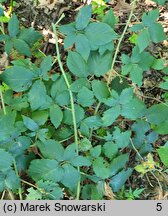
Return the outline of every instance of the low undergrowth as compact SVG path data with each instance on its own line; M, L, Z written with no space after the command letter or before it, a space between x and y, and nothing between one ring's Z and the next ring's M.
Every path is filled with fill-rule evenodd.
M2 108L0 112L0 186L1 198L34 200L39 199L139 199L144 191L150 187L159 186L162 191L167 191L166 177L168 162L167 156L168 150L168 144L167 139L159 146L159 139L168 134L168 100L166 96L168 88L168 67L164 59L152 54L149 48L151 44L156 45L167 39L162 26L158 21L159 15L159 9L155 9L149 12L144 12L140 23L131 26L131 21L136 3L136 0L132 1L132 8L126 26L120 36L116 30L118 20L111 9L100 17L100 21L91 20L92 12L92 5L84 6L79 12L74 22L64 25L60 25L60 20L52 26L55 37L55 44L56 56L42 54L38 60L37 58L39 51L36 46L42 43L42 35L32 28L24 28L19 25L19 21L14 12L0 36L0 40L10 64L0 73L1 86L0 91ZM153 98L154 103L150 106L144 103L144 96L142 90L144 75L150 73L163 73L163 79L158 85L162 92L162 99ZM64 48L67 53L66 62L62 58L60 53L57 35L58 31L65 35ZM121 53L120 48L127 31L130 35L129 53ZM146 180L145 184L136 184L135 177L140 182ZM163 5L165 1L154 1ZM2 8L1 17L5 16Z

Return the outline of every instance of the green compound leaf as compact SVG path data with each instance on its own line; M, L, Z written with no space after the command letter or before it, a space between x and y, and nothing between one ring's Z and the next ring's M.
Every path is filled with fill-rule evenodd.
M13 44L14 47L20 54L30 57L32 56L30 49L28 45L24 40L18 39L14 39Z
M93 92L87 88L86 87L82 87L79 92L77 96L77 99L78 103L84 107L88 107L92 105L95 101Z
M64 149L62 145L57 141L55 140L50 139L42 142L38 142L37 145L39 148L43 156L48 159L54 159L60 161L62 160L64 153Z
M110 96L110 93L107 86L105 82L97 80L93 80L95 81L92 81L92 89L94 94L99 101L102 102Z
M28 93L28 101L30 102L31 108L33 111L38 109L41 110L49 108L49 105L50 107L52 101L50 97L47 95L46 88L44 84L41 80L37 80L32 86L32 87Z
M80 174L78 170L71 165L69 164L65 164L62 166L64 171L64 175L61 182L63 184L71 190L73 191L74 190L77 188L77 185L80 180Z
M12 66L4 71L3 74L0 75L1 80L7 84L13 91L20 92L27 90L31 86L34 75L32 71L23 67L17 66Z
M87 77L89 75L88 70L87 64L86 63L82 57L81 56L81 55L76 52L69 51L67 61L67 65L69 69L75 76L80 77Z
M76 41L75 39L76 43L75 42L76 46L76 50L82 57L85 61L87 61L90 54L90 50L91 50L89 42L86 36L82 34L78 34L76 37Z
M39 40L42 39L42 35L38 32L36 31L32 28L24 28L20 30L18 38L24 41L31 47L32 47L34 43L35 43Z
M60 125L62 121L63 117L63 113L61 109L58 105L54 104L55 105L50 106L50 112L49 110L50 115L50 119L55 128L58 128Z
M98 46L105 45L107 43L111 42L113 40L117 39L117 35L113 29L107 24L103 23L90 23L86 29L85 30L85 34L88 39L91 45L92 44Z
M71 110L67 109L68 110L64 110L63 115L63 123L69 125L73 125L72 113ZM78 105L73 106L75 107L75 113L76 119L76 123L79 123L84 117L84 111L82 107Z
M19 32L19 22L17 16L14 14L13 14L11 19L10 20L8 24L8 28L9 36L11 37L15 37Z
M111 108L107 110L103 113L102 122L103 120L103 126L107 127L108 126L112 125L117 118L118 118L121 113L121 109L120 105L118 105L116 106Z
M164 30L161 24L159 23L154 23L156 24L152 24L149 29L149 32L151 39L154 43L158 43L164 40L166 40L166 33L165 35Z
M57 161L56 160L44 159L35 159L37 160L33 160L30 165L28 171L28 175L29 173L30 177L36 181L43 180L51 180L49 181L57 182L61 180L64 174L64 170L59 166Z
M107 157L111 160L115 157L118 152L118 146L114 143L110 141L108 142L106 142L103 146L103 151L106 157Z
M114 175L119 171L124 168L126 164L129 160L129 154L123 154L121 155L117 156L119 157L114 158L110 165L111 169L111 175Z
M90 163L89 159L85 158L87 157L82 156L78 156L76 157L71 160L71 164L74 166L78 167L79 166L90 166L91 165L91 161Z
M39 128L38 124L35 122L30 118L23 115L22 116L24 125L30 130L33 131L37 131Z
M106 23L107 24L113 28L115 27L116 21L114 14L112 9L110 9L103 17L102 22Z
M129 169L125 171L125 170L122 171L118 173L118 174L111 178L110 185L112 188L113 192L118 192L120 190L127 180L131 175L133 170L129 168Z
M144 29L140 34L138 37L137 42L137 44L139 48L140 52L141 52L150 44L151 38L150 40L150 35L147 29Z
M93 74L98 77L102 76L108 72L110 70L111 66L112 59L111 55L112 56L111 52L106 52L102 55L97 52L91 52L91 53L88 60L87 64L89 73L92 74Z
M103 179L105 179L109 177L111 173L109 166L109 164L101 157L99 157L93 160L93 169L97 177L99 177Z
M91 5L86 5L88 6L85 6L81 9L80 10L76 18L76 22L75 23L76 27L78 30L82 30L82 29L86 28L90 20L92 12L92 8Z
M11 169L11 165L12 165L14 159L11 154L10 154L4 150L2 149L0 149L0 171L3 172L8 170Z

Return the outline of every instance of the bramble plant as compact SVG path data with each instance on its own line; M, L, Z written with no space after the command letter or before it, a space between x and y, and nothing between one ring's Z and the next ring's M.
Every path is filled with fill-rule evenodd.
M106 199L105 185L108 184L113 192L119 194L123 186L127 189L123 199L138 199L144 188L133 190L127 180L132 177L134 173L143 175L149 172L158 180L157 176L162 170L161 165L155 162L153 158L153 144L159 139L159 135L168 135L168 98L147 108L143 100L143 95L139 89L143 83L143 76L148 70L162 71L165 75L164 81L159 86L164 91L168 89L167 70L163 59L159 59L153 56L148 49L149 45L153 43L159 43L167 38L160 23L156 22L160 14L158 9L143 14L141 23L128 29L133 13L136 1L134 0L132 9L129 18L122 35L118 35L115 29L116 21L112 8L104 15L101 22L91 21L92 11L92 6L84 6L79 12L75 21L69 24L58 26L60 20L52 26L55 37L57 62L53 64L53 57L49 55L43 58L39 65L31 61L32 54L31 47L43 37L32 28L20 29L17 16L13 14L8 24L8 33L0 35L0 40L5 42L5 51L9 57L15 51L25 57L13 60L0 76L0 80L9 87L0 90L2 108L0 112L0 189L3 198L6 190L12 198L32 200L49 199L64 199L64 196L70 196L75 199ZM129 54L118 55L121 43L127 30L133 35L134 46ZM65 35L64 44L64 49L68 51L66 66L63 65L58 45L57 30ZM165 169L168 165L167 155L168 149L167 144L157 150ZM117 59L120 60L121 73L115 68ZM59 64L60 70L55 71L55 64ZM24 191L24 184L28 185L28 190ZM112 84L114 80L118 80L117 85ZM156 1L161 4L165 1ZM134 162L129 164L130 160Z

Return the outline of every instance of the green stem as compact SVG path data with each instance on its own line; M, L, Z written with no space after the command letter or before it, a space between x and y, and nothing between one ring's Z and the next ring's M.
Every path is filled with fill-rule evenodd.
M14 169L16 174L18 178L20 178L17 167L16 162L14 159ZM20 200L23 200L22 193L22 189L23 188L19 187L18 192Z
M132 3L132 7L128 20L121 36L118 42L114 56L112 61L111 70L110 68L111 74L110 72L107 82L108 87L110 84L113 72L115 63L116 63L117 56L120 49L120 46L125 34L130 23L131 19L133 15L134 7L135 9L136 0L133 0Z
M55 24L52 24L53 31L54 33L56 48L57 57L59 66L65 81L69 92L70 98L71 108L73 124L74 132L75 142L76 146L76 150L77 154L79 154L78 137L77 126L75 113L74 100L72 92L70 88L70 84L67 77L62 64L59 50L57 34L56 29L57 24L61 19L60 17L59 21ZM79 200L80 194L80 181L79 181L77 186L76 199ZM77 168L80 173L80 171L79 166L78 168Z
M94 116L97 115L99 108L101 104L101 102L99 102L96 107L94 114ZM91 140L93 132L93 129L91 129L89 137L89 140Z
M0 96L3 110L5 116L7 114L6 111L4 100L1 88L1 85L0 88Z

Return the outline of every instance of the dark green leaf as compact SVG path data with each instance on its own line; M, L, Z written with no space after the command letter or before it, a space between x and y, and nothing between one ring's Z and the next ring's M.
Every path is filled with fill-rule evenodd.
M93 160L93 169L96 175L97 176L103 179L105 179L109 177L111 172L109 166L109 164L101 157L99 157Z
M28 99L30 103L31 107L31 108L33 111L38 109L41 110L46 109L50 106L52 101L50 97L48 96L46 92L46 88L44 84L41 80L37 80L33 85L28 94Z
M24 124L29 130L33 131L37 131L39 128L38 124L35 122L30 118L23 115L22 116Z
M118 157L114 158L110 165L111 169L111 175L115 175L119 171L124 168L129 159L129 154L124 154L120 155Z
M87 65L88 65L88 70L90 74L93 74L98 77L102 76L107 73L110 69L111 68L112 56L111 52L107 52L102 55L97 52L91 52L91 55L89 57Z
M15 37L19 32L19 22L17 16L14 14L13 14L11 19L10 20L8 24L8 30L9 34L11 37Z
M89 75L88 70L86 63L82 57L81 56L81 55L76 52L69 51L68 57L67 60L67 65L69 69L75 76L80 77L87 77Z
M115 27L116 21L114 14L112 9L110 9L103 17L102 22L106 23L107 24L113 28Z
M85 87L82 87L79 92L77 96L77 99L78 103L84 107L88 107L92 105L95 101L94 99L94 95L92 91Z
M26 56L31 57L31 55L32 55L29 47L27 43L24 41L20 39L16 39L13 41L13 45L16 50L21 54Z
M90 48L91 50L89 42L86 36L82 34L78 34L76 37L76 48L77 52L81 55L84 60L87 61L90 54Z
M60 167L58 166L58 162L56 160L42 159L35 159L37 160L33 160L30 165L28 170L28 174L30 175L32 179L36 181L41 180L49 180L55 182L57 182L61 180L64 174L64 170Z
M130 177L132 173L132 169L129 168L129 169L125 171L125 170L122 171L118 173L118 174L111 178L110 185L112 188L113 192L118 192L122 187L129 177Z
M63 157L64 152L64 148L63 147L59 142L55 140L50 139L42 142L39 142L37 143L38 147L40 150L43 156L48 159L55 159L59 161L61 161Z
M14 66L5 70L0 76L1 80L7 84L13 91L20 92L27 90L31 86L34 75L32 71L23 67L15 66Z
M102 102L110 96L110 93L106 83L102 81L97 80L93 80L95 81L92 81L92 86L93 92L97 99L101 102Z
M85 34L91 44L100 46L110 42L113 40L117 39L117 34L115 32L108 24L104 23L98 23L94 22L96 23L90 23L86 29L85 30Z
M91 14L92 10L91 5L86 5L88 6L85 6L81 9L80 10L76 18L76 27L78 30L82 30L82 29L86 28L86 27L88 24L90 20L91 16Z
M77 169L75 169L72 165L68 164L65 164L62 166L64 170L64 175L61 182L63 184L67 187L71 189L69 190L75 190L77 187L77 185L80 180L80 174Z
M10 169L14 159L11 154L10 154L4 150L2 149L0 149L0 171L3 172L8 170L9 169Z
M63 114L61 109L58 105L54 104L55 105L50 106L50 119L52 123L55 127L56 128L58 128L61 123L61 122L63 118Z

